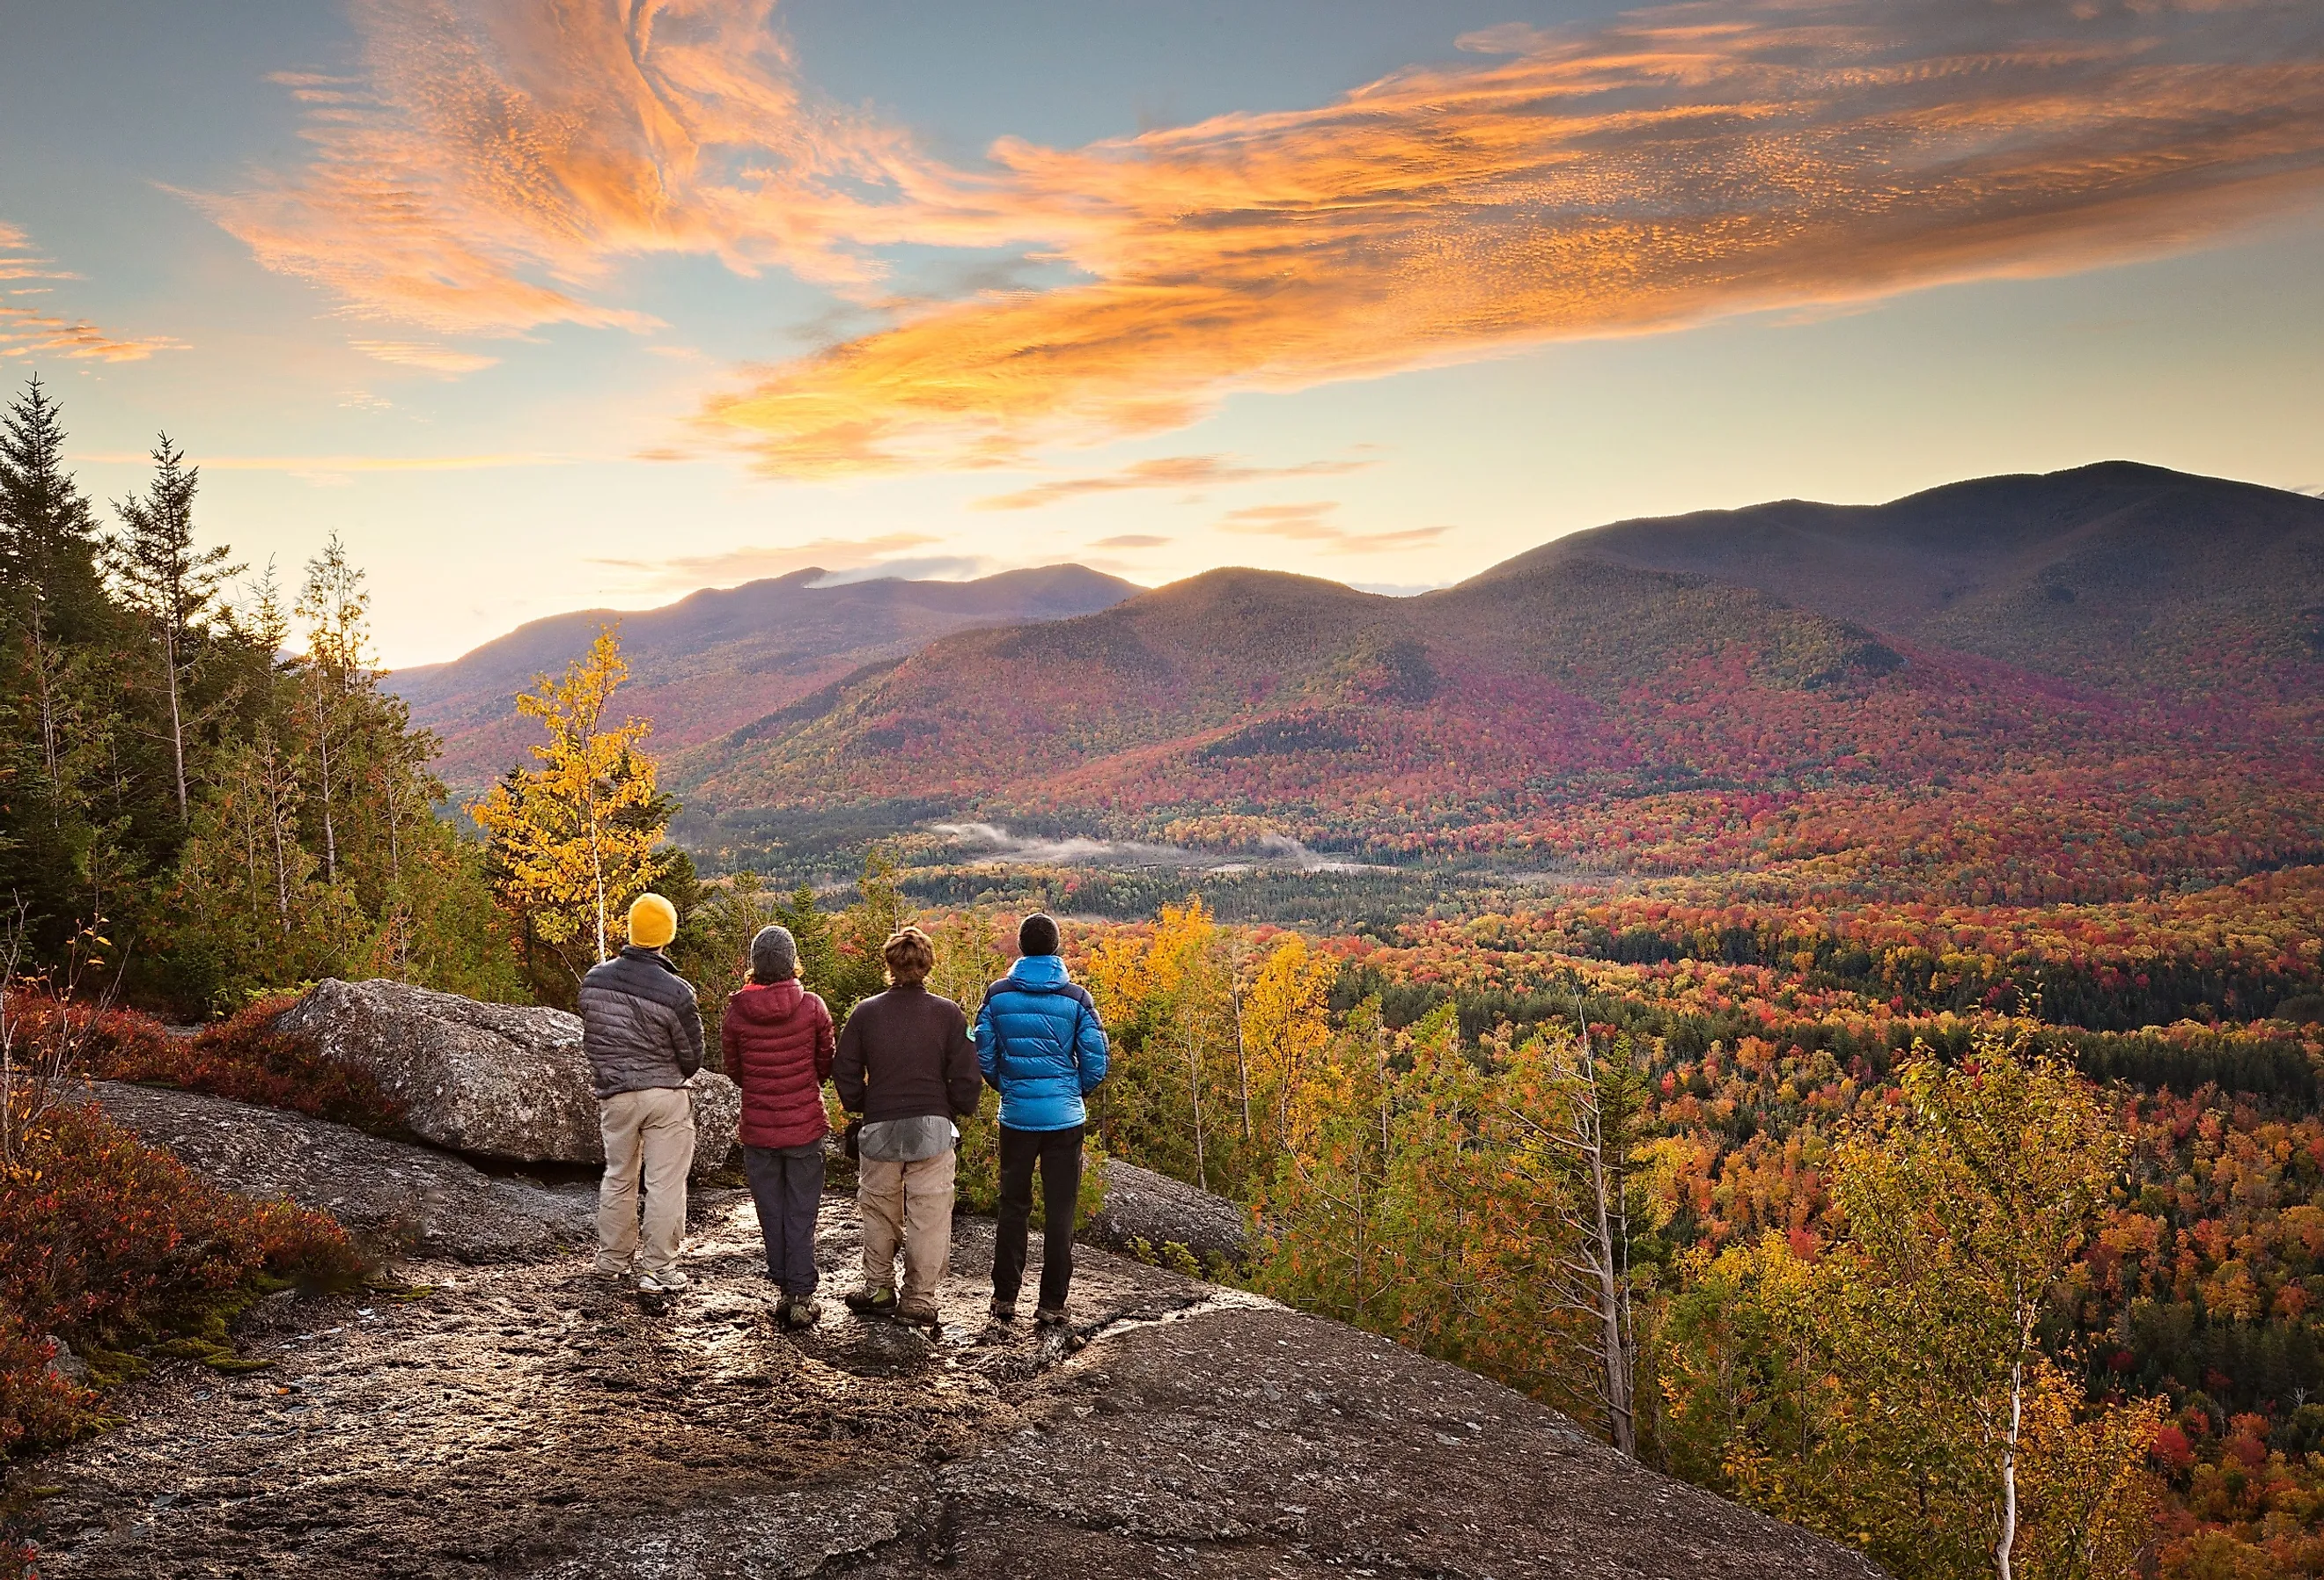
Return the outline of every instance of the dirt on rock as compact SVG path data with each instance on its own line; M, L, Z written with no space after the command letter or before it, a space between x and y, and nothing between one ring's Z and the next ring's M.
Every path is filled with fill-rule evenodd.
M237 1374L171 1360L114 1400L126 1424L63 1454L13 1466L5 1492L49 1580L220 1575L681 1580L810 1575L1106 1577L1417 1573L1441 1576L1860 1578L1879 1573L1857 1555L1626 1462L1555 1413L1479 1378L1343 1326L1093 1248L1077 1256L1071 1331L989 1322L990 1221L960 1219L936 1335L851 1315L836 1297L860 1281L853 1201L826 1197L818 1234L825 1314L806 1334L779 1331L748 1197L723 1191L695 1196L684 1293L659 1303L592 1273L585 1253L483 1264L424 1254L399 1267L405 1293L265 1300L235 1333L242 1352L272 1366ZM446 1197L445 1220L503 1199L464 1182Z

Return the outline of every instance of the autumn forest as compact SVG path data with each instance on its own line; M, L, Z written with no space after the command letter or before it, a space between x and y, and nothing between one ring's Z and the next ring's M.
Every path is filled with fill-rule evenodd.
M105 506L74 480L62 411L37 383L13 397L0 437L0 860L11 1067L161 1081L345 1117L362 1106L252 1016L324 977L392 977L476 998L565 1006L649 887L679 905L675 956L715 1020L759 925L784 921L835 1014L881 986L878 942L912 919L938 940L937 985L968 1002L1007 966L1017 917L1038 904L1067 918L1067 959L1113 1028L1119 1071L1093 1106L1097 1146L1239 1204L1254 1227L1251 1260L1200 1270L1471 1368L1555 1406L1628 1455L1860 1548L1899 1577L2324 1575L2324 502L2128 466L1964 485L1840 519L1803 505L1582 532L1442 592L1393 600L1300 577L1222 570L1152 591L1097 588L1068 614L935 621L885 657L836 645L794 670L712 675L764 693L706 722L609 622L493 701L377 666L364 571L327 531L300 567L238 563L203 515L198 460L159 439L144 491ZM41 1391L32 1330L0 1311L0 1448L29 1452L92 1428ZM27 1203L54 1115L10 1106L0 1176ZM991 1205L991 1095L962 1152L964 1199ZM274 1223L250 1266L309 1241ZM0 1273L62 1299L15 1249ZM157 1023L211 1028L176 1055Z

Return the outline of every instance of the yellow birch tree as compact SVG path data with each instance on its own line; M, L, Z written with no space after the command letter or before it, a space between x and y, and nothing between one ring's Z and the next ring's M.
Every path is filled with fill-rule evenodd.
M591 936L597 961L609 957L626 904L650 881L653 851L668 821L669 803L658 790L656 763L641 749L651 725L632 717L607 727L612 696L627 676L616 625L602 627L587 655L570 663L562 678L537 675L532 690L516 697L519 712L540 722L550 738L531 750L540 767L512 773L469 808L493 843L503 903L529 918L540 938L553 947Z

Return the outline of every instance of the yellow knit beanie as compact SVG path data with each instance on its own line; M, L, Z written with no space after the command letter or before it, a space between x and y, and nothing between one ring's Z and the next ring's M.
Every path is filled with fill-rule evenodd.
M660 948L672 942L678 927L678 914L672 902L660 895L649 892L639 897L630 907L628 921L630 941L632 945L650 948Z

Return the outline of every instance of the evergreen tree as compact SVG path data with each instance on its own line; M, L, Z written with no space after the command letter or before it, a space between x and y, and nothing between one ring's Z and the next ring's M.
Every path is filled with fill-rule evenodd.
M145 496L116 504L124 529L111 543L112 568L131 605L147 619L160 651L179 822L191 821L188 742L189 673L201 653L207 627L218 612L220 588L240 570L223 544L201 550L194 544L193 504L198 487L198 473L163 433L152 455L157 471Z
M122 630L101 577L97 531L90 506L64 466L65 432L59 409L35 378L0 418L0 707L7 714L0 735L0 882L23 904L36 949L53 950L79 921L100 917L134 865L116 846L126 820L102 805L106 775L118 756L119 688L107 683Z

